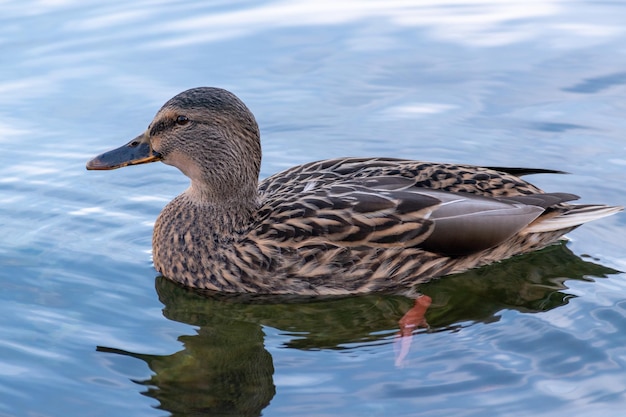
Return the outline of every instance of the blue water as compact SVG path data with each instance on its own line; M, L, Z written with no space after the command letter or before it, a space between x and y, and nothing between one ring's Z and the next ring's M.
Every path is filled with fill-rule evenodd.
M566 244L420 287L434 302L425 316L429 326L402 340L406 355L399 361L398 321L414 302L404 297L379 295L307 302L200 297L158 278L150 259L152 225L161 208L188 185L179 171L159 163L107 172L85 172L84 163L92 156L123 143L143 131L160 105L179 91L196 86L218 86L235 92L253 110L262 129L264 153L262 177L305 161L342 156L386 156L487 165L544 167L572 174L533 176L532 181L547 190L579 193L583 202L624 204L626 200L626 28L626 6L619 2L568 1L506 2L301 1L173 2L82 1L0 2L0 162L0 416L164 416L168 415L361 416L623 416L626 405L626 274L626 215L620 214L576 229Z

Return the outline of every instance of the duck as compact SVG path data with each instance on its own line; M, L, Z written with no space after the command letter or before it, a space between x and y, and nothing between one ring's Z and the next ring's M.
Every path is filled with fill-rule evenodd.
M218 87L197 87L182 92L165 102L145 131L121 147L100 154L86 163L87 170L106 170L159 161L177 168L191 180L188 188L166 205L155 222L152 243L154 268L165 277L186 287L223 293L237 293L315 296L405 291L432 279L491 264L551 245L581 224L617 213L624 207L598 204L571 204L579 196L562 192L545 192L520 177L531 174L557 174L563 172L548 169L489 167L382 157L341 157L302 164L259 180L262 153L259 127L251 110L234 94Z

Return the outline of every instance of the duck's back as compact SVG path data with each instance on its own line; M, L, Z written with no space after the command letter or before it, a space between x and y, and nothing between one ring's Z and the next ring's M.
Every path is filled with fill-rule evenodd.
M466 165L437 163L391 158L337 158L299 165L266 178L259 185L259 192L263 201L270 201L275 197L300 193L315 186L330 186L354 180L372 178L398 178L411 180L412 186L427 189L434 189L452 192L462 192L486 196L500 197L532 194L543 192L538 188L518 177L524 175L542 173L561 173L563 172L543 169L520 168L484 167Z

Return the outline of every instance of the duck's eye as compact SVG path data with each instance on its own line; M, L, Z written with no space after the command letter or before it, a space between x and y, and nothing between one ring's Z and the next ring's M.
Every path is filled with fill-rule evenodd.
M188 117L183 115L179 115L176 119L176 123L179 125L184 125L188 123L189 121Z

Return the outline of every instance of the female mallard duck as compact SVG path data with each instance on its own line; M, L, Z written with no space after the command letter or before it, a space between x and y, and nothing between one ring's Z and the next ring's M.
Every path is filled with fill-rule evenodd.
M544 247L582 223L616 213L623 208L603 205L573 205L566 203L579 197L565 193L546 193L518 177L526 174L559 172L539 169L493 168L423 162L386 158L340 158L304 164L274 175L258 183L261 155L260 135L257 123L248 108L232 93L218 88L193 88L172 98L160 109L146 131L122 147L105 153L88 162L87 169L103 170L160 160L178 168L191 179L190 187L166 206L155 223L153 238L153 258L156 269L166 277L186 286L220 291L277 294L349 294L405 288L445 274L456 273Z

